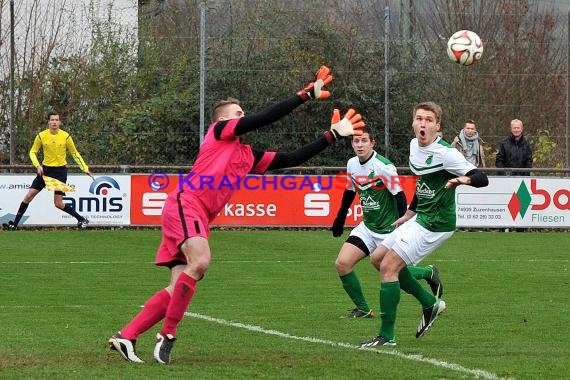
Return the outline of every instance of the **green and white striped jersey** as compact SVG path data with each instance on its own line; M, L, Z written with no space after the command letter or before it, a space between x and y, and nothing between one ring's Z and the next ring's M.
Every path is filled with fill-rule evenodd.
M444 186L449 179L464 175L475 168L474 164L469 163L461 153L440 137L434 142L426 147L419 146L417 138L412 139L410 143L410 149L409 166L412 172L417 176L416 183L416 189L417 205L416 210L418 223L427 229L434 232L446 232L455 230L456 224L455 188L447 190Z

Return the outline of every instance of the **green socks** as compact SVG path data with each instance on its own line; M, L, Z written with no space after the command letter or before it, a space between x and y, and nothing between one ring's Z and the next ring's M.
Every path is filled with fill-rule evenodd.
M356 274L352 270L352 272L340 277L343 287L346 292L359 310L366 312L370 311L370 308L364 297L362 290L361 285Z
M385 282L381 283L380 291L381 325L379 335L389 340L394 340L395 338L394 328L398 306L400 299L400 283L396 281L397 282Z
M436 298L421 285L414 277L408 267L404 267L399 274L399 281L401 289L410 294L414 296L422 305L424 309L431 306L436 302ZM431 276L431 269L427 268L430 273ZM413 268L419 269L423 269L415 267Z
M432 274L432 272L431 268L427 267L417 267L413 265L408 265L407 267L410 272L415 279L427 279L431 278Z

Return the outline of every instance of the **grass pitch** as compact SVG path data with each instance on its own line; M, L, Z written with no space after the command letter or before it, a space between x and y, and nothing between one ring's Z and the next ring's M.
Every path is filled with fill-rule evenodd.
M526 233L458 232L424 263L440 267L448 309L423 338L414 339L420 316L419 303L403 293L396 327L398 347L375 350L356 350L356 344L378 334L379 277L365 260L356 267L368 300L378 314L375 319L355 320L344 317L353 306L343 290L333 264L343 240L332 238L329 231L214 231L211 237L212 265L204 280L200 282L189 312L179 328L171 366L161 366L151 359L157 327L138 338L138 354L148 362L141 365L129 364L107 348L106 340L136 314L148 297L168 283L169 271L152 265L160 237L159 230L28 231L0 232L0 275L2 287L0 294L0 379L48 378L53 379L167 379L334 379L367 378L404 379L464 379L468 378L567 379L570 364L568 326L570 321L569 262L570 240L566 233Z

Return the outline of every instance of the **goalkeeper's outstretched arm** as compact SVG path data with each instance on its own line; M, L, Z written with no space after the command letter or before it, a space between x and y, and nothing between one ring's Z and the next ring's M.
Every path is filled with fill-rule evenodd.
M239 119L235 128L234 133L235 135L239 136L275 122L292 112L297 107L304 103L299 96L295 95L285 100L273 104L261 111L250 115L247 115ZM226 121L220 121L215 127L222 127Z
M277 152L273 160L267 169L269 170L279 169L297 166L305 162L319 153L334 142L331 132L327 131L325 135L315 141L297 149L291 152ZM327 136L328 133L331 136Z
M306 87L299 91L292 97L276 103L257 113L250 115L246 115L239 120L234 131L235 135L239 136L279 120L290 113L296 108L305 102L311 99L321 100L329 97L331 93L323 88L332 81L333 77L330 73L330 69L323 65L316 74L315 81L309 83Z
M340 118L340 113L338 109L334 109L330 130L325 132L321 138L294 151L285 153L278 152L268 167L268 170L285 168L300 165L323 150L328 146L334 143L337 139L354 135L363 135L361 130L365 125L360 114L356 114L355 109L349 109L342 120Z

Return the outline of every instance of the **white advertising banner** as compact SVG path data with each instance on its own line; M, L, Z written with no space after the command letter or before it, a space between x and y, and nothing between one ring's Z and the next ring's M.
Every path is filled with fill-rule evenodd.
M459 186L456 192L457 214L457 227L487 227L491 228L514 227L570 228L570 178L534 177L489 177L489 186L482 188L475 188L468 186Z
M69 192L63 197L64 203L71 205L79 214L87 218L90 222L90 226L123 225L130 225L131 181L130 175L116 175L112 174L96 176L94 180L84 174L69 174L67 184L75 188L75 192ZM75 225L77 220L54 206L53 198L54 192L43 189L30 204L19 225L39 226L48 225ZM32 173L27 175L0 175L0 222L5 224L8 220L13 220L21 202L35 177Z

